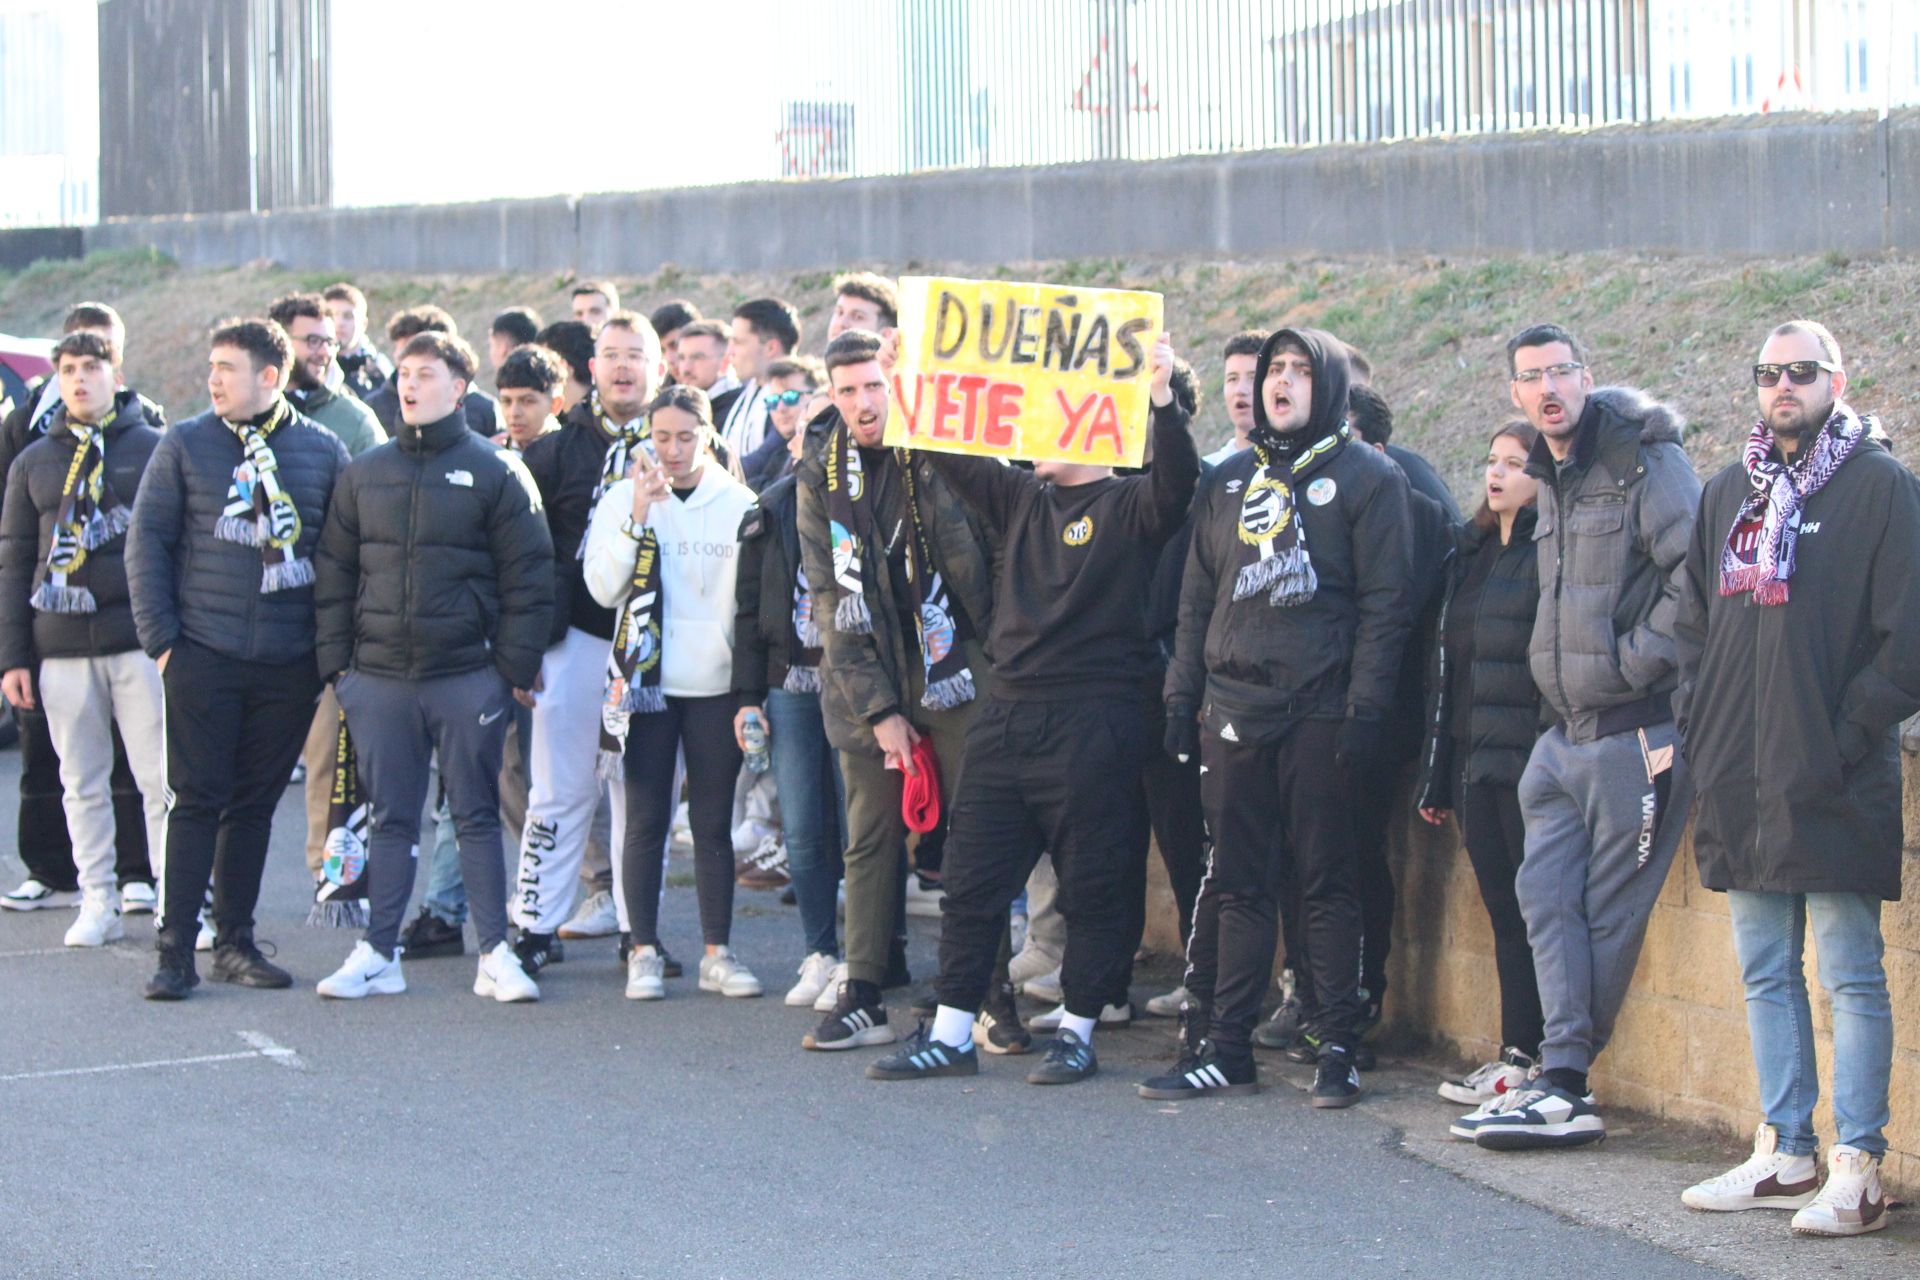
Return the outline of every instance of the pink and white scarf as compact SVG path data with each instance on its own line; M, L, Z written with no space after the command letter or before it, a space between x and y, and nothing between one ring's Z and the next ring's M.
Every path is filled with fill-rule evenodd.
M1805 441L1794 460L1784 463L1773 456L1775 439L1763 421L1754 427L1743 453L1743 464L1753 487L1741 506L1722 550L1719 594L1729 596L1751 591L1756 605L1777 606L1788 602L1801 511L1806 501L1820 490L1872 430L1873 420L1860 418L1843 402L1836 402L1829 420L1811 441Z

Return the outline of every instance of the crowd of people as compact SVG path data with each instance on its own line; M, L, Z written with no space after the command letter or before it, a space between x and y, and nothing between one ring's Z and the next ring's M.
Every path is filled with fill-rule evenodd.
M1426 460L1397 442L1367 356L1333 334L1299 326L1235 334L1221 353L1230 443L1202 458L1191 433L1203 390L1164 334L1151 352L1147 464L1136 471L1044 460L1027 465L885 444L901 342L893 282L865 272L839 277L821 357L803 355L800 313L781 298L748 299L721 322L678 300L640 314L603 280L575 285L569 320L502 310L483 366L440 307L400 310L375 346L362 293L345 282L216 326L207 344L209 411L176 423L121 379L126 327L106 304L73 306L47 377L0 430L0 684L23 729L18 845L29 876L0 907L78 907L68 946L122 939L124 913L157 913L152 1000L187 999L206 951L214 978L254 988L293 984L254 939L271 819L291 776L304 778L314 921L365 928L319 995L344 1000L406 991L405 964L477 949L476 996L528 1002L569 941L617 935L628 1000L661 1000L682 973L659 928L665 861L682 812L701 924L698 989L744 999L764 987L730 942L736 889L782 890L798 908L790 1004L821 1015L800 1045L815 1052L891 1046L864 1067L881 1082L975 1075L981 1055L1037 1054L1031 1084L1066 1085L1097 1073L1099 1028L1128 1025L1154 846L1179 909L1184 977L1141 1012L1179 1019L1178 1059L1137 1087L1147 1099L1253 1094L1256 1047L1314 1066L1311 1105L1343 1109L1360 1098L1384 998L1395 908L1387 832L1396 812L1459 827L1492 926L1502 1053L1438 1090L1462 1109L1450 1132L1491 1151L1581 1146L1607 1132L1588 1078L1614 1031L1653 908L1691 813L1701 882L1728 897L1764 1111L1750 1160L1683 1193L1698 1210L1792 1209L1794 1231L1845 1236L1881 1227L1893 1035L1879 912L1901 889L1900 725L1920 704L1920 485L1849 403L1840 344L1820 323L1791 319L1763 336L1751 374L1759 404L1741 458L1701 486L1673 409L1635 388L1598 387L1583 343L1553 323L1523 328L1505 346L1508 401L1467 514ZM1834 1125L1823 1181L1812 1120L1818 1087L1803 947L1811 928L1832 1003ZM939 975L902 1043L884 993L907 985L905 917L938 913ZM429 884L408 920L421 847Z

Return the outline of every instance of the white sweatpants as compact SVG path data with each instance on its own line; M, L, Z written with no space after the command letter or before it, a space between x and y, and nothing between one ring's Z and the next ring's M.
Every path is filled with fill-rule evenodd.
M527 762L529 790L517 881L510 905L513 921L527 931L553 934L567 920L575 902L580 868L596 803L606 785L596 775L609 641L571 627L564 638L545 653L541 671L542 688L536 692ZM617 867L625 823L625 788L617 779L611 787L612 825L612 860Z
M54 748L59 755L64 807L80 886L88 896L112 896L115 887L116 829L111 794L114 724L118 724L131 769L142 796L149 852L157 883L164 883L165 826L167 809L166 758L161 678L155 662L137 650L101 657L46 658L41 661L39 685Z

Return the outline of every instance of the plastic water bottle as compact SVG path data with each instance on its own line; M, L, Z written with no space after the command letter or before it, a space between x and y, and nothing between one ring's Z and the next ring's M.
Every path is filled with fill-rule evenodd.
M767 772L771 764L766 727L759 713L749 710L742 725L742 736L745 746L745 768L755 774Z

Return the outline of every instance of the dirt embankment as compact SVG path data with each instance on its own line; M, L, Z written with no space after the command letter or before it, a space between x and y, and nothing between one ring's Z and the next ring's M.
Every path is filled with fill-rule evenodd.
M1584 255L1553 258L1316 259L1281 262L1079 260L1002 265L999 277L1160 290L1177 346L1198 368L1208 395L1197 430L1209 445L1229 434L1218 396L1220 347L1237 330L1306 322L1331 330L1368 352L1376 367L1375 382L1396 408L1398 440L1430 456L1464 500L1477 491L1479 459L1492 428L1509 415L1503 346L1506 336L1528 323L1552 319L1583 336L1600 382L1633 384L1676 405L1690 420L1689 449L1704 475L1734 459L1756 404L1747 371L1768 328L1785 319L1808 316L1828 323L1844 347L1855 408L1882 415L1904 461L1920 461L1909 425L1920 402L1920 262L1902 258L1765 260L1633 255ZM181 416L204 407L202 342L208 325L227 315L260 311L278 293L326 286L336 274L289 271L265 264L214 272L186 272L150 255L118 251L75 262L43 263L0 281L0 331L33 336L54 333L64 308L79 298L100 298L119 308L129 324L128 378ZM550 319L566 315L569 275L419 276L374 274L355 277L369 296L376 326L399 307L431 301L448 308L468 335L482 337L495 311L528 304ZM804 350L818 351L824 336L832 272L695 276L670 267L649 278L616 280L627 303L646 309L677 296L721 317L741 298L771 293L792 300L804 315ZM939 273L941 263L863 264L901 272Z

